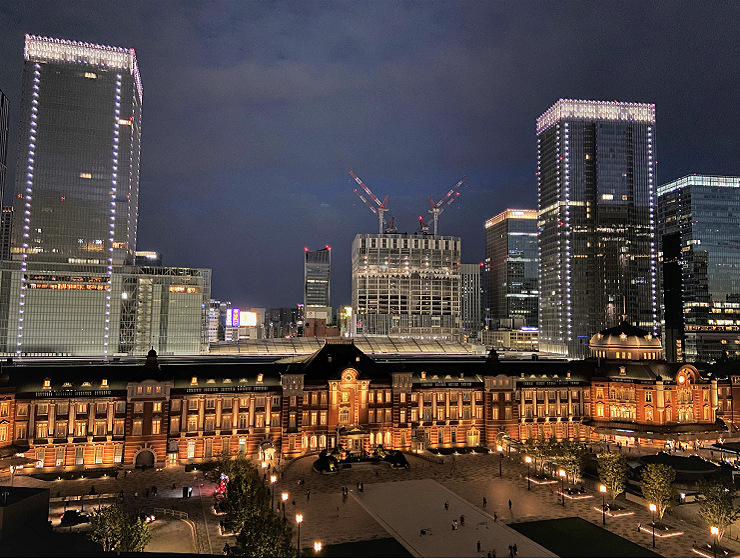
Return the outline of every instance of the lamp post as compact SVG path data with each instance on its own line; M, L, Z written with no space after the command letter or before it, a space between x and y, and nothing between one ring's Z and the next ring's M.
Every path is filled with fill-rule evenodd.
M526 455L525 460L525 461L527 465L527 474L528 490L531 490L531 482L529 477L530 469L530 465L532 461L531 457L527 456Z
M301 555L301 547L300 543L301 539L300 540L301 530L301 525L303 521L303 515L301 514L297 514L295 518L298 528L297 539L298 537L298 557L302 556Z
M282 492L281 496L282 500L283 519L284 523L286 519L286 512L285 514L286 506L286 502L289 498L289 494L286 492Z
M714 536L714 558L718 557L717 556L717 552L718 540L719 529L717 527L713 526L712 526L710 530L712 535Z
M607 487L604 484L600 485L599 490L602 494L602 524L605 525L605 495L607 491Z
M319 553L322 549L322 543L318 541L315 541L313 546L315 553L315 554L317 557Z
M262 461L261 464L262 469L266 469L267 467L267 463L266 461Z
M502 474L502 465L503 451L503 447L500 445L497 446L497 450L500 454L499 471L499 475L501 478Z
M657 509L657 508L655 504L651 504L650 503L649 508L652 514L652 545L654 549L655 547L655 513Z
M562 507L566 506L565 505L564 488L564 480L566 475L566 471L562 469L559 470L559 475L561 478L561 499Z
M275 489L274 484L275 484L277 480L277 476L275 475L271 475L270 478L270 483L272 487L271 490L271 508L274 512L274 501Z

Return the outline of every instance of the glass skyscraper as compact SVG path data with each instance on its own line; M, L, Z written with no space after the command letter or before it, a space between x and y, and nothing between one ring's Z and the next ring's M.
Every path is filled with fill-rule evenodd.
M22 85L20 145L16 177L14 205L20 215L16 221L12 254L13 260L113 265L133 263L137 230L142 91L135 50L26 35Z
M666 254L666 241L677 235L679 239L678 250L682 284L680 300L672 302L666 297L664 314L667 318L673 310L668 307L680 305L683 312L683 333L677 332L672 341L666 340L666 348L671 344L685 345L683 352L688 361L717 361L726 353L733 356L740 355L740 177L690 175L658 187L658 231L663 253ZM663 278L664 286L669 279Z
M590 335L619 323L622 317L639 327L656 334L658 325L656 307L657 284L654 202L655 182L655 104L561 99L537 119L538 151L538 209L540 309L539 316L539 350L586 357Z
M309 251L307 247L304 252L304 304L307 306L317 306L330 307L330 301L331 257L331 248L327 246L323 249L313 251Z
M461 323L463 334L469 339L474 339L483 326L483 292L481 281L481 264L460 264L461 316Z
M486 238L486 269L488 317L493 327L516 328L523 326L537 327L538 323L538 285L537 210L507 210L485 222Z

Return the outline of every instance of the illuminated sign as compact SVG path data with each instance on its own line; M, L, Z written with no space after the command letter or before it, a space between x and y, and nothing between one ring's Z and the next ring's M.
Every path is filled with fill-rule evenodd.
M257 312L241 311L240 314L240 326L253 327L257 327Z
M240 309L235 308L233 309L228 309L227 311L226 326L231 327L240 327Z

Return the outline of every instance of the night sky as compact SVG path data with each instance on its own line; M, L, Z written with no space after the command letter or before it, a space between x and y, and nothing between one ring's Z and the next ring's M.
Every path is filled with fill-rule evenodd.
M332 305L350 304L350 245L355 234L377 232L377 219L353 193L352 169L381 199L386 195L400 231L414 232L420 215L464 175L469 177L458 200L440 217L440 233L463 237L463 262L474 263L484 259L484 221L508 207L536 207L536 118L561 97L656 103L658 185L689 173L740 175L737 134L740 129L738 24L739 2L568 2L432 1L160 2L26 1L0 3L0 86L12 103L6 201L13 188L24 37L27 33L136 49L144 86L138 250L160 250L167 265L213 268L213 298L231 300L236 306L291 307L302 300L303 248L333 247Z

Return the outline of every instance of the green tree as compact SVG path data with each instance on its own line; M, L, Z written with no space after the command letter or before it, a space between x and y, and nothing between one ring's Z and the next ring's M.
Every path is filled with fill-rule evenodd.
M676 474L674 469L669 466L657 463L650 463L643 469L641 477L641 489L644 497L648 502L656 505L660 520L662 520L665 511L670 507L675 504L677 496L676 490L673 484Z
M231 549L234 554L240 556L269 558L279 557L283 558L296 556L296 549L293 545L293 531L290 523L286 522L269 510L264 516L254 516L247 518L237 538L236 544Z
M574 485L576 480L582 477L585 463L586 451L582 445L576 442L570 441L566 441L559 444L559 448L560 462L568 477L573 479Z
M96 509L91 518L91 528L88 538L94 542L101 544L105 552L142 552L152 539L151 532L145 521L134 515L126 514L118 504Z
M713 481L700 481L699 488L701 494L697 496L696 501L699 505L699 515L710 527L715 525L719 530L718 539L721 539L727 527L736 521L740 515L740 509L735 507L733 503L735 496L735 489L732 483L719 480Z
M609 453L604 452L597 455L598 467L598 473L601 483L604 484L609 492L612 500L625 491L626 487L627 472L628 470L625 456L617 452Z

